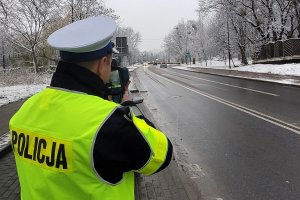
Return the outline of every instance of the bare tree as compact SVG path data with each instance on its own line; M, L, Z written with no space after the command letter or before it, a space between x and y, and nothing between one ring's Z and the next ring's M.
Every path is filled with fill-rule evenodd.
M110 8L106 8L104 2L100 0L20 0L14 0L8 1L4 0L0 0L0 25L4 26L5 33L9 43L15 45L17 56L22 54L25 60L29 53L35 70L38 71L38 62L40 64L47 63L47 60L57 61L58 58L56 52L48 47L46 40L49 34L73 21L79 20L90 16L101 15L109 15L116 19L119 17L113 13L116 12Z
M209 35L213 36L212 40L211 40L210 44L217 43L219 44L219 52L226 58L224 54L226 51L228 55L229 67L231 67L232 56L233 52L235 46L238 46L237 50L238 49L242 58L242 63L247 65L246 51L246 47L247 43L245 40L247 34L245 30L241 19L235 14L234 9L237 5L237 1L233 0L218 0L210 1L200 0L201 4L199 4L199 13L203 15L206 13L211 12L215 13L214 23L211 23L212 28L216 30ZM212 24L218 24L217 27ZM215 34L217 31L218 35Z
M172 31L172 32L167 35L164 39L164 48L168 55L170 55L170 58L176 61L177 62L181 62L182 54L183 47L182 46L180 40L180 35L178 34L178 30L176 30L177 32Z
M132 27L119 27L117 33L115 34L117 38L118 37L127 37L128 49L128 58L129 64L131 64L137 61L140 53L138 47L141 41L141 36L139 32L135 32Z
M279 40L295 37L300 37L300 28L299 24L300 20L300 0L199 0L199 12L203 15L210 13L219 14L227 17L231 21L230 26L230 36L235 42L235 46L239 49L242 59L242 63L247 63L246 58L246 54L247 44L255 48L260 49L262 45ZM217 18L214 20L222 20L222 16L221 18ZM253 52L256 50L249 49ZM231 37L233 33L235 37Z
M242 18L254 28L259 32L261 37L260 42L264 43L268 43L270 41L274 41L281 40L287 38L293 37L296 28L294 19L296 14L296 9L293 8L294 4L293 5L293 0L261 0L257 1L253 0L237 0L237 6L233 8L236 14ZM299 4L298 1L294 3Z
M11 48L9 44L9 43L6 42L6 37L4 33L2 32L0 32L0 55L1 55L0 59L1 67L2 65L3 69L6 69L9 64L8 62L8 58L10 54ZM2 31L3 28L4 30L4 28L0 26Z
M107 8L102 0L65 0L64 2L67 8L67 13L69 13L69 17L71 18L71 22L72 22L86 18L91 16L104 15L110 16L114 18L114 19L118 19L120 17L116 15L114 10L110 8Z
M207 26L207 34L209 37L209 46L208 44L209 50L211 55L215 57L220 57L224 59L226 66L226 59L230 57L227 57L228 53L228 51L229 47L231 51L232 47L230 44L232 43L228 44L228 31L231 31L231 29L228 30L227 23L227 19L225 18L223 13L217 13L209 22ZM234 34L230 33L231 37Z
M240 56L241 56L241 62L243 65L247 65L248 64L247 57L246 53L248 45L248 37L249 39L248 32L249 29L247 23L238 16L231 12L230 11L227 15L228 19L226 20L229 20L231 24L230 28L232 29L232 38L236 46L238 47Z
M36 53L38 44L39 44L42 31L44 27L45 27L50 16L54 14L54 6L56 6L55 1L43 0L13 0L9 1L1 1L0 6L0 22L5 28L5 32L9 41L16 46L26 51L31 53L34 68L37 73L38 67Z
M204 60L206 64L206 67L208 64L209 54L211 47L209 44L212 39L212 37L209 37L207 28L201 19L199 18L198 20L194 21L187 21L189 22L187 25L189 31L191 36L192 36L191 43L190 41L191 47L190 47L192 54L195 56L193 57L198 57L200 61Z
M164 47L168 55L169 55L173 58L178 62L183 62L184 56L185 54L188 50L188 36L186 28L186 24L182 21L183 22L179 22L165 38L164 41Z
M47 26L44 27L41 34L41 37L38 50L37 52L37 56L41 59L38 61L44 65L48 65L50 60L50 63L57 63L59 60L59 55L57 51L49 46L47 42L47 39L51 33L52 34L55 31L65 26L70 23L69 18L65 16L55 15L50 17L47 22Z

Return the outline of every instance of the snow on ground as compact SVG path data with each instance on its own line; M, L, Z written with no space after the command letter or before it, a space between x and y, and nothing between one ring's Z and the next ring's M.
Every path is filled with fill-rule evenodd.
M293 64L274 65L270 64L260 64L244 66L239 67L232 69L234 70L247 71L251 72L268 73L274 74L285 75L300 76L300 63L294 64L296 63L291 63Z
M252 64L245 66L240 66L232 68L231 70L247 71L251 72L266 73L285 75L300 76L300 63L294 64L296 63L291 63L293 64L281 64L283 65L275 64ZM208 61L208 66L206 66L205 62L189 65L184 64L174 68L186 69L187 67L192 68L199 68L197 67L204 68L227 69L229 69L228 63L227 61L226 66L224 61L212 60L213 61ZM240 63L238 60L234 60L235 65L240 65Z
M26 98L40 91L46 87L48 85L42 84L38 84L40 85L24 85L6 86L0 86L0 106L13 102L17 101L21 99Z
M127 67L129 71L130 72L131 72L138 68L142 66L142 64L135 64Z

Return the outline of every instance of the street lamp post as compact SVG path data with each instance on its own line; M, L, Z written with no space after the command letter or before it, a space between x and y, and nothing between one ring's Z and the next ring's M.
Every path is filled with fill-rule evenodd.
M6 67L5 58L5 53L4 44L4 40L2 40L2 55L3 65L3 69L7 68Z
M186 30L186 43L185 56L186 64L188 64L188 59L190 61L189 64L191 64L191 56L190 52L188 48L188 44L190 44L188 42L190 34L191 36L191 31L190 30Z
M230 44L230 40L229 25L229 21L228 20L229 16L228 9L227 10L227 33L228 47L228 51L229 65L229 69L231 69L231 55Z
M183 57L182 53L183 55L181 43L180 41L182 37L179 33L179 27L177 26L175 27L176 31L176 35L178 36L177 41L178 39L178 43L179 53L178 53L180 57L180 63L182 63L183 65L184 60L183 62Z

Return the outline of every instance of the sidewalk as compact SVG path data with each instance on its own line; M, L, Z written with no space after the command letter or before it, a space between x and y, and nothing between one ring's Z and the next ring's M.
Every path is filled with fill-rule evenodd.
M22 104L23 104L24 100L20 100L22 101L15 102L4 106L0 106L0 157L1 159L1 155L7 153L5 152L10 151L9 140L9 128L8 126L9 120L12 116L19 108Z

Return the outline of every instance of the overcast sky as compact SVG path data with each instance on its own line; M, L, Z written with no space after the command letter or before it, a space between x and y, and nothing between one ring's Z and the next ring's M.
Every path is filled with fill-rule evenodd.
M121 26L128 26L132 27L135 31L141 33L142 39L140 46L140 50L144 51L159 50L162 48L163 39L180 20L192 20L197 19L197 15L196 10L198 7L198 0L105 0L106 6L111 8L115 10L117 15L119 15L121 19Z

